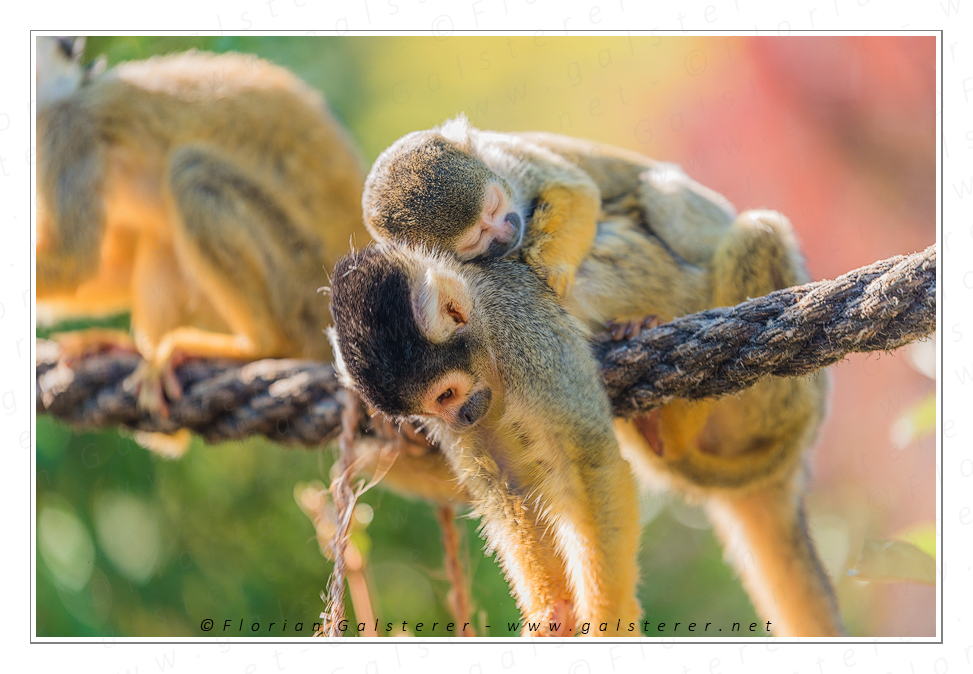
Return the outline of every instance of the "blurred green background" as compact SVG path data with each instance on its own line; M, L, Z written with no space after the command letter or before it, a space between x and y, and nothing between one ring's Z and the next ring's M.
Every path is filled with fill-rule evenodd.
M829 277L883 257L922 248L935 241L935 43L925 38L805 38L455 37L89 37L85 59L106 54L109 64L189 49L249 52L287 67L324 94L335 114L350 130L366 166L399 135L437 124L462 110L481 128L547 130L590 138L682 164L692 176L728 196L740 209L767 206L789 214L803 243L813 277ZM37 636L235 636L238 621L261 623L260 636L278 635L281 623L317 622L331 565L319 552L313 525L295 504L294 484L317 480L327 483L334 450L284 449L261 439L207 447L198 438L182 460L163 461L117 432L78 433L43 415L37 418ZM866 537L890 538L934 521L935 443L918 431L890 437L890 428L934 388L901 354L879 359L854 356L835 368L834 409L812 463L816 477L809 500L812 529L835 584L850 634L928 636L934 629L935 588L897 585L894 591L845 578ZM758 620L699 510L665 498L646 496L643 508L639 595L646 621L748 623ZM400 498L378 487L361 499L372 508L355 537L367 558L366 575L379 621L450 622L439 530L432 507ZM495 561L485 556L474 520L460 520L478 633L504 637L518 613ZM217 622L212 633L199 628L206 617ZM125 316L99 323L125 327Z

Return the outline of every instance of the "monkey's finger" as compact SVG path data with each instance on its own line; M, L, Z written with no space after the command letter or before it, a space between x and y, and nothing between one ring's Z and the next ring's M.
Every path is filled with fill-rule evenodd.
M169 409L163 393L163 386L161 378L156 377L152 378L143 378L139 385L138 401L139 407L160 418L165 419L169 419Z
M656 315L651 315L644 318L627 321L621 321L609 320L606 324L611 334L613 341L619 341L623 339L632 339L638 336L643 329L650 329L656 327L661 323L659 319Z
M183 389L176 376L171 362L168 366L163 369L161 376L161 384L167 398L173 401L177 401L181 399L183 394Z
M190 359L188 355L178 350L172 353L161 369L161 378L164 391L169 400L176 401L181 400L183 393L183 389L175 374L175 369Z
M619 341L625 338L625 334L627 329L627 323L617 323L613 321L610 321L606 324L611 335L612 341Z
M632 339L638 336L644 328L646 330L656 327L661 324L661 322L657 315L650 315L639 321L632 321L629 325L627 338Z
M132 393L137 396L140 392L144 375L144 372L146 365L143 360L136 368L123 382L122 387L124 391Z
M164 419L169 419L169 412L164 393L163 373L152 367L148 362L142 361L134 372L123 381L123 390L131 393L136 396L138 407L154 416Z

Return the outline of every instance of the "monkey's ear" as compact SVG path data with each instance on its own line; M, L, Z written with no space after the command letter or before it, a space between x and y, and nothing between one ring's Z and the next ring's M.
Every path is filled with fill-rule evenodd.
M469 146L472 127L464 113L460 113L456 117L445 122L439 127L439 133L444 137L454 142L463 147Z
M80 62L86 42L86 36L74 36L70 37L61 37L57 38L60 47L65 54L66 58L74 62Z
M441 343L465 327L469 320L473 303L465 280L451 269L432 266L427 268L413 296L413 306L418 326L429 340L435 343Z

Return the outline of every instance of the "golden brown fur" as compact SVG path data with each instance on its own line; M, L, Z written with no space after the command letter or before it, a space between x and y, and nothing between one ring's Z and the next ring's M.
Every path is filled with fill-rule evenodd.
M768 378L740 394L713 401L676 401L649 415L630 420L616 419L616 431L623 451L643 483L668 488L708 507L717 531L761 615L772 622L773 633L782 636L835 636L843 633L832 587L814 550L803 515L807 449L812 445L826 409L827 376L819 374L799 379ZM789 221L773 211L750 211L736 215L725 199L685 177L678 168L641 160L641 165L652 167L634 184L631 153L601 149L577 160L603 182L616 173L631 188L614 202L605 199L603 218L591 253L579 269L574 290L563 300L566 308L594 329L609 319L634 320L651 313L664 320L712 307L727 306L808 280Z
M402 240L452 252L462 259L504 256L515 252L545 278L558 295L563 295L573 282L575 272L594 239L600 203L599 189L586 172L561 155L552 146L534 142L526 135L484 131L472 127L463 115L433 129L411 133L393 143L376 160L366 180L362 201L366 224L377 241ZM464 247L465 235L481 227L480 246ZM497 197L501 203L491 204L491 196ZM491 205L497 205L500 210L494 214Z
M353 237L364 240L359 199L364 175L348 138L318 95L286 70L249 55L188 53L122 64L80 88L43 106L38 113L38 191L37 298L48 318L130 310L133 337L147 364L138 377L142 404L159 412L166 408L157 384L175 355L247 358L294 356L327 359L331 353L321 331L328 324L317 290L327 284L327 270Z
M835 636L843 631L830 582L810 541L803 510L803 496L807 476L806 455L826 411L827 376L820 374L805 378L764 380L741 394L712 401L676 401L655 412L632 419L616 419L615 430L623 452L643 484L671 490L707 507L719 535L757 608L777 636ZM664 321L711 307L732 305L808 279L790 224L782 215L771 211L748 211L738 215L724 198L688 178L678 167L586 141L540 133L511 134L551 151L586 171L602 196L597 234L562 302L565 309L592 330L600 330L608 320L635 321L652 314Z
M610 629L591 632L598 636L616 635L638 620L639 608L635 597L638 515L634 481L615 440L608 401L600 384L584 328L558 306L554 295L527 266L504 259L462 264L402 247L377 247L340 261L333 276L331 306L335 322L332 337L342 377L381 411L394 417L418 417L439 443L447 462L479 515L489 547L496 550L523 616L525 633L572 635L581 623L610 623Z

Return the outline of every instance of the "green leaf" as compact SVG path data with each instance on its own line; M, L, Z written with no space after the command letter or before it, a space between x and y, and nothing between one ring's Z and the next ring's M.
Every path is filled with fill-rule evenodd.
M934 585L936 581L936 572L935 559L912 543L906 541L866 539L863 548L861 557L855 568L849 570L848 574L858 580L869 582L914 582Z
M935 559L936 553L936 529L935 522L928 522L915 525L902 531L894 537L896 540L905 541L911 543L927 554L931 556Z
M901 449L907 446L918 437L935 431L936 421L936 395L933 391L912 407L893 424L890 430L890 437L894 444Z

